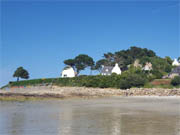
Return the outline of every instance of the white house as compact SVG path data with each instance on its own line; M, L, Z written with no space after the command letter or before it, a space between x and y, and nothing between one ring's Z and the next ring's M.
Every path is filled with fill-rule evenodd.
M141 69L147 71L153 70L152 69L152 64L150 62L146 62L145 66Z
M142 65L140 64L140 60L138 59L136 59L133 64L133 66L137 68L137 67L141 67L142 69Z
M112 73L121 74L121 70L118 64L119 63L116 63L112 70Z
M106 66L102 65L101 75L111 75L112 73L121 74L121 70L119 66L118 67L118 63L116 63L114 67L112 66Z
M61 74L61 75L62 78L71 77L69 78L74 77L76 76L76 72L74 70L71 66L68 66L64 68Z
M180 64L177 59L174 59L173 63L171 64L174 66L180 66Z
M168 78L174 78L176 76L180 76L180 66L179 66L174 69L172 71L168 76Z

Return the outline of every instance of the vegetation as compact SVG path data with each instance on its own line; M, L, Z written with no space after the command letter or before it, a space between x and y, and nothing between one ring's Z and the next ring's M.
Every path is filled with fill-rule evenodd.
M68 59L64 61L64 64L68 65L72 67L76 70L76 71L78 75L80 71L86 69L84 68L90 67L91 69L92 70L94 66L94 63L93 58L92 58L89 56L85 54L81 54L77 56L73 59Z
M130 47L130 49L118 51L114 53L109 52L104 54L104 58L97 61L96 64L96 69L99 69L101 64L108 66L112 66L116 63L118 63L120 67L123 71L128 69L128 65L133 64L133 62L137 59L141 59L145 57L156 57L155 51L154 53L152 50L149 50L145 48L141 48L133 46L134 47Z
M152 64L152 66L153 70L149 73L152 73L153 74L155 79L159 79L163 77L162 76L166 74L171 72L172 68L172 64L170 64L171 62L165 58L164 59L156 56L157 57L143 57L140 62L140 63L144 65L146 61L147 62L153 63Z
M119 63L118 64L123 72L124 71L128 70L129 66L134 64L135 60L139 59L139 64L141 64L143 68L147 62L151 63L152 65L152 69L149 73L149 79L150 77L152 81L154 79L158 79L162 78L162 76L167 74L170 73L173 67L172 66L172 62L173 62L170 57L166 56L168 57L162 58L157 56L156 53L151 50L145 48L133 47L135 46L131 47L129 48L131 49L123 50L113 53L109 52L104 54L104 58L97 61L95 67L96 70L101 71L102 65L109 66L114 66L115 63Z
M180 57L178 57L178 61L180 61Z
M173 86L171 85L173 81L171 83L171 80L169 79L157 79L150 83L150 78L146 75L148 74L144 72L139 69L131 68L131 69L124 72L121 75L113 74L109 76L95 75L97 76L89 76L83 75L72 78L53 78L43 79L25 80L17 82L11 82L9 85L9 87L17 87L40 86L54 85L59 86L70 86L75 87L73 86L82 87L92 87L97 88L95 87L104 88L114 88L127 89L133 87L139 87L152 88L156 87L165 88L172 88Z
M17 68L13 75L13 77L17 77L17 81L19 81L19 78L28 79L29 78L29 74L28 71L23 68L24 67L21 67Z
M177 86L180 85L180 76L176 76L176 77L173 78L175 79L172 79L171 83L173 86Z
M124 50L118 51L114 53L109 52L104 54L103 59L98 60L94 65L94 59L88 56L89 55L81 54L79 55L73 59L69 59L64 61L65 64L68 65L72 66L77 72L78 74L82 69L83 71L86 67L90 67L92 71L93 70L98 70L100 73L102 66L102 65L107 66L114 66L117 62L120 67L122 71L124 71L128 70L129 66L134 64L135 60L139 59L139 61L143 68L147 62L151 63L152 65L152 70L148 73L151 75L151 79L158 79L162 78L162 76L167 74L170 73L173 67L172 66L172 62L173 62L170 57L166 56L165 58L158 57L155 52L146 48L141 48L133 46L126 50Z
M30 96L27 97L22 95L23 96L0 96L0 101L16 101L20 102L29 101L35 101L46 100L44 99L48 100L46 99L52 100L56 97L49 97L43 98L45 97Z
M10 82L9 84L11 87L16 86L40 85L50 85L48 84L63 86L72 86L89 87L112 88L116 88L127 89L133 87L152 87L161 86L163 87L176 86L180 85L180 77L175 77L170 83L170 80L165 81L152 81L156 79L161 79L165 75L171 72L172 68L172 62L171 58L167 56L168 57L162 58L157 56L156 53L151 50L144 48L135 47L133 46L126 50L122 50L114 53L109 52L104 54L103 59L97 60L99 61L94 62L93 58L85 54L81 54L72 59L68 59L64 61L64 64L73 67L77 73L77 76L83 69L89 68L92 70L96 70L101 71L102 65L109 66L114 66L115 63L118 63L122 71L123 71L121 75L111 74L113 75L107 76L98 75L92 76L81 75L73 78L56 78L40 79L19 81L19 78L29 79L29 74L23 67L19 67L14 73L13 77L17 77L17 82ZM141 70L146 64L148 62L152 64L152 70L148 71ZM134 66L135 60L138 60L140 66Z
M72 86L87 87L91 87L110 88L118 88L125 89L133 87L139 87L144 86L148 79L146 76L146 73L145 73L139 69L131 68L125 72L121 73L123 74L121 75L112 74L111 76L104 76L100 75L92 76L85 76L85 75L72 78L53 78L43 79L27 80L16 82L12 82L8 85L10 85L10 87L17 86L30 86L43 85L47 85L52 84L50 85L67 86Z

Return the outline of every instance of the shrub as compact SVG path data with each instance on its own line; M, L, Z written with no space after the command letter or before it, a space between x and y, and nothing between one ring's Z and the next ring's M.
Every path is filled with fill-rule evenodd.
M88 77L89 76L85 77L80 81L78 83L82 85L80 86L91 87L98 87L98 84L99 80L98 76L90 76Z
M171 84L174 86L180 85L180 76L176 76L176 77L173 78L175 79L172 79Z
M130 83L132 87L137 87L144 86L145 82L146 82L146 78L140 75L136 74L133 74L127 77L129 78L127 79Z
M163 77L163 73L157 70L153 70L152 73L155 77L157 79L161 79Z
M101 76L99 80L99 85L97 85L101 88L104 88L113 87L111 81L112 83L112 76Z
M136 74L130 74L127 76L122 78L119 82L118 88L125 89L127 89L133 87L139 87L144 86L144 85L146 82L146 78L143 77L143 76Z
M136 70L131 70L133 71L129 71L125 72L121 75L111 74L113 75L107 76L98 75L96 76L80 76L72 78L59 78L39 79L23 81L15 82L13 82L9 85L14 86L24 86L31 85L36 86L34 85L52 84L62 86L77 86L82 87L82 86L87 87L91 87L110 88L118 88L125 89L133 87L140 87L144 85L146 81L146 75L140 72L136 72Z
M129 82L125 79L124 80L122 79L117 86L117 88L123 89L127 89L131 88L131 86Z

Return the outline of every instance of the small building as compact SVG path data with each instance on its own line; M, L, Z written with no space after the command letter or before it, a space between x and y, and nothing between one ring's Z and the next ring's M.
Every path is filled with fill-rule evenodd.
M138 67L140 67L141 69L142 65L140 63L139 59L136 59L133 64L133 66L137 68Z
M174 78L176 76L180 76L180 66L176 67L175 70L174 68L170 74L169 72L168 78Z
M177 59L174 59L173 63L171 64L174 66L180 66L180 64Z
M152 69L152 64L150 62L146 62L145 66L141 69L147 71L153 70Z
M76 76L76 72L74 70L71 66L66 66L63 70L61 74L61 75L62 78L71 77L69 78L74 77Z
M121 74L121 70L117 62L114 67L112 66L106 66L102 65L101 75L111 75L112 73Z

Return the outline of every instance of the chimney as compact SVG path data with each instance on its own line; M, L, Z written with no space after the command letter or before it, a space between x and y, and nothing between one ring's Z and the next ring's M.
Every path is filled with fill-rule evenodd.
M117 62L115 65L115 67L118 67L119 66Z

